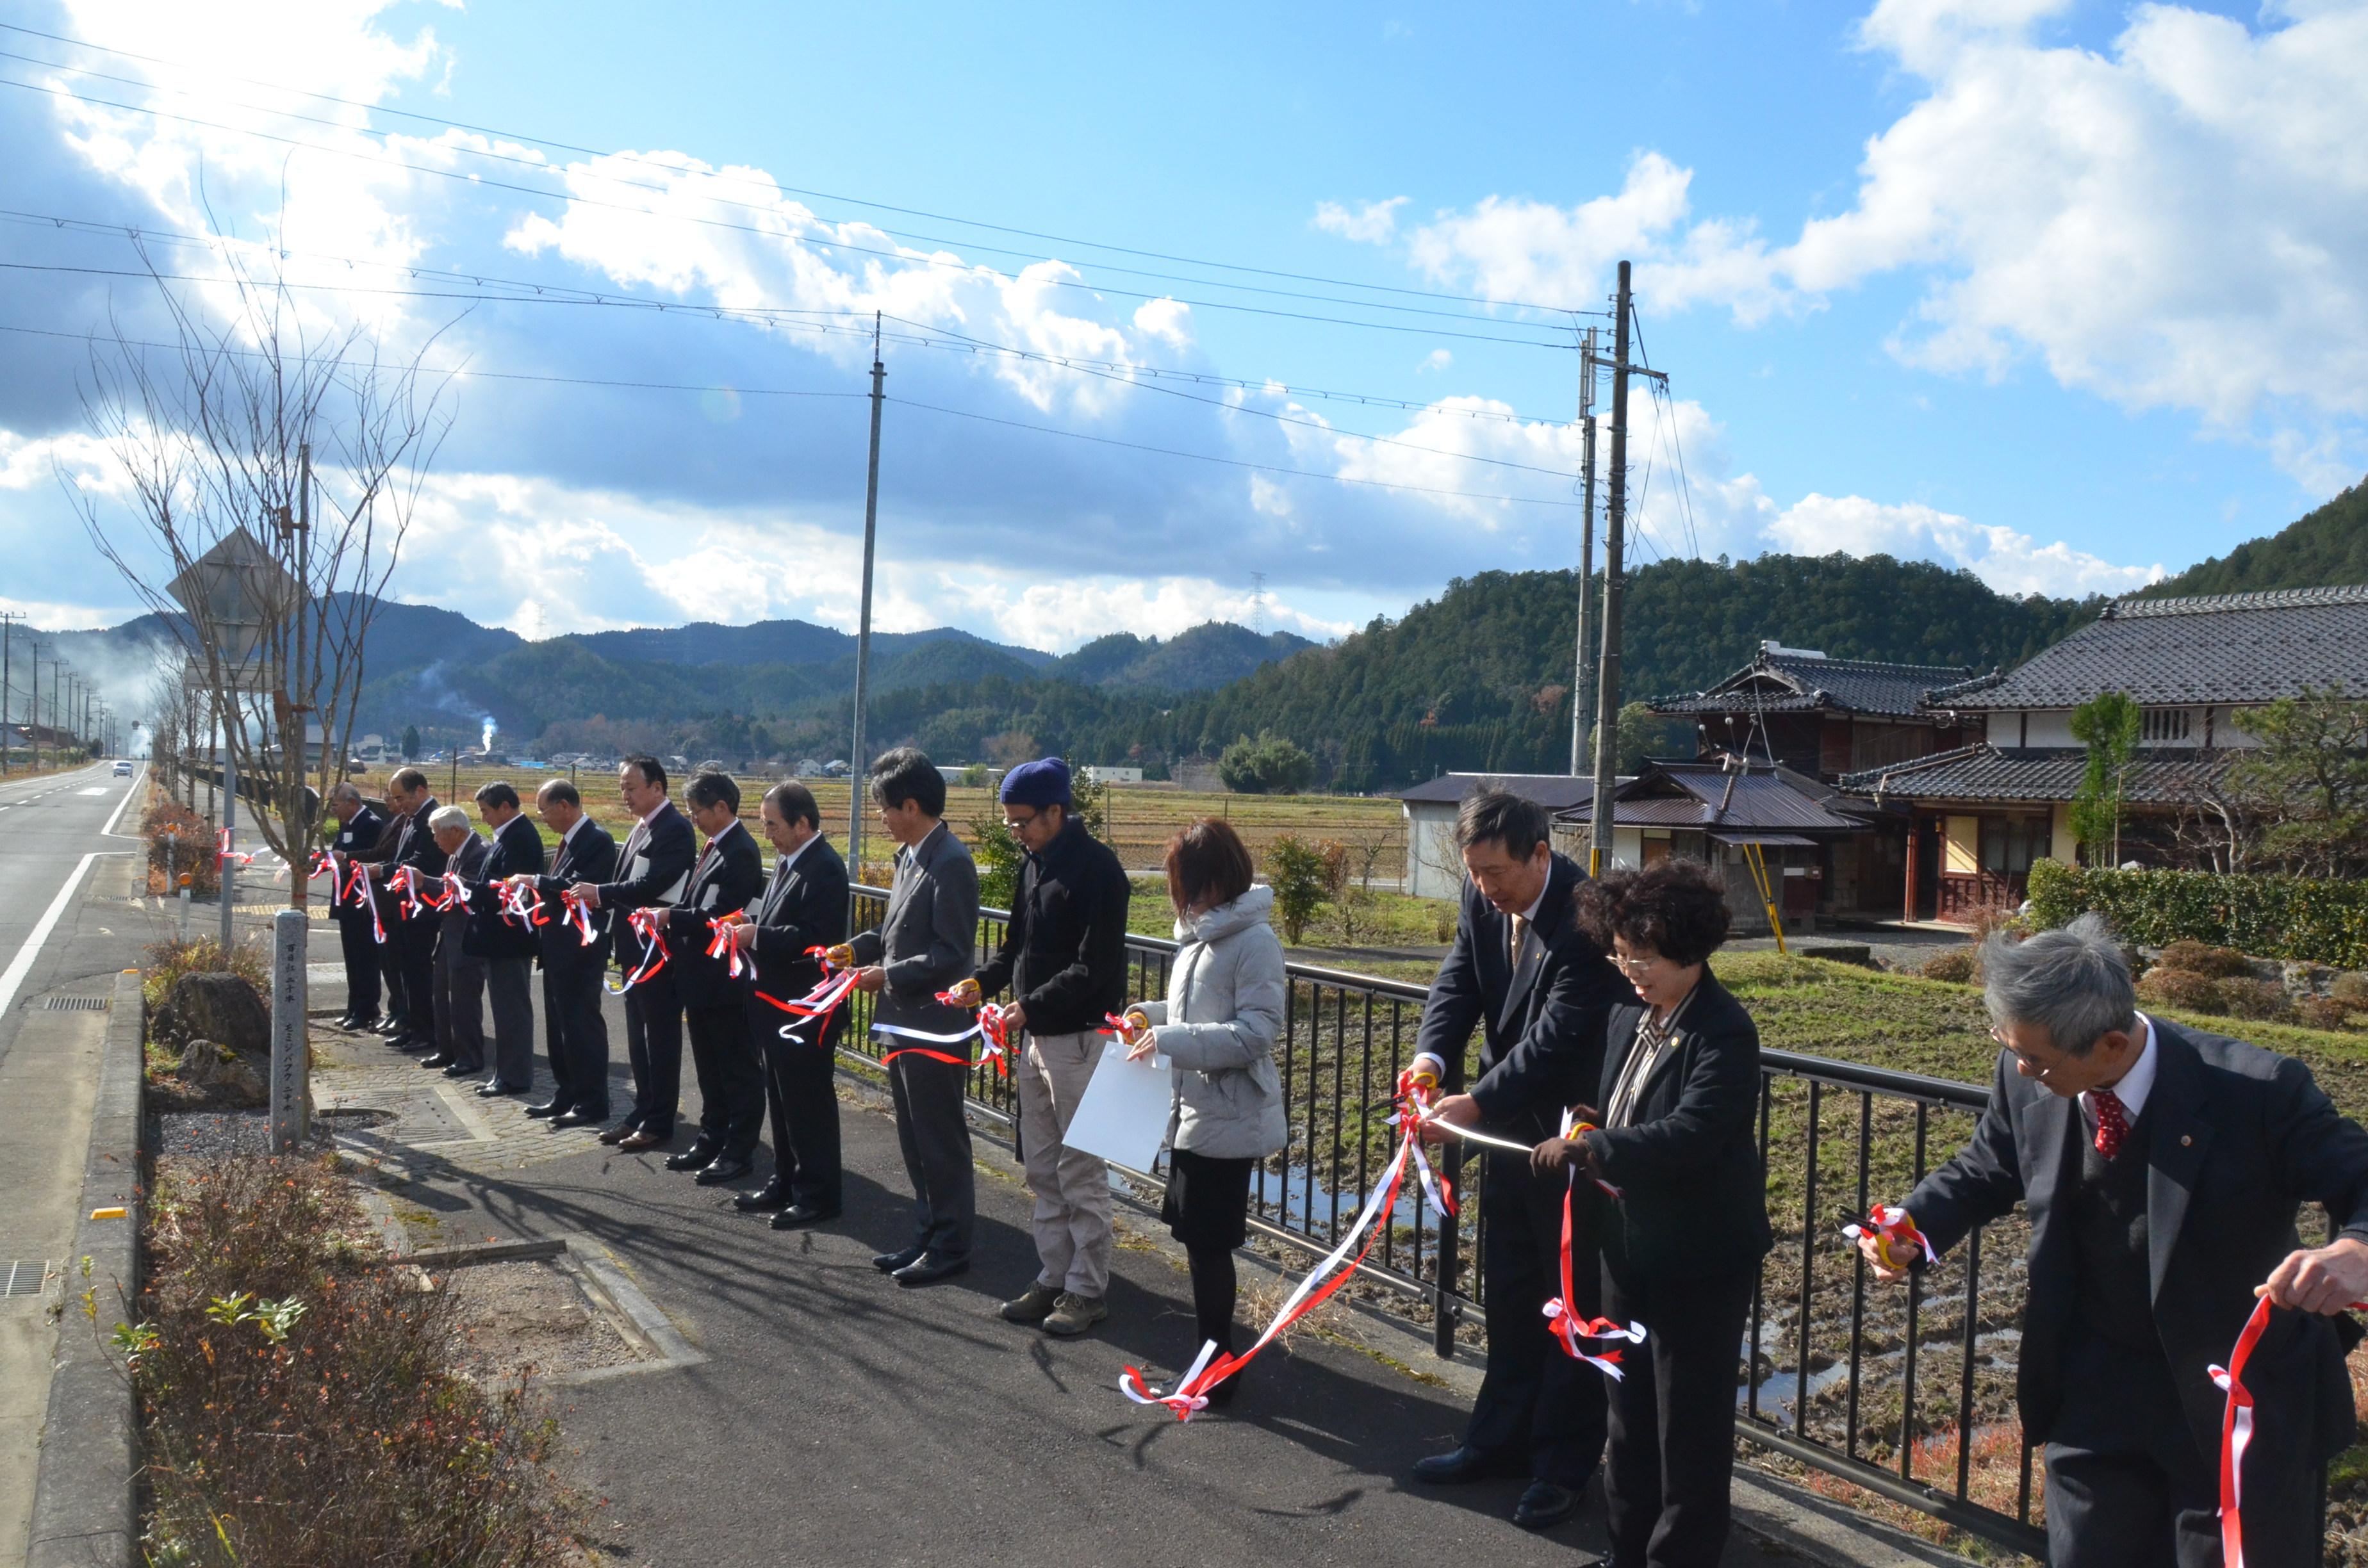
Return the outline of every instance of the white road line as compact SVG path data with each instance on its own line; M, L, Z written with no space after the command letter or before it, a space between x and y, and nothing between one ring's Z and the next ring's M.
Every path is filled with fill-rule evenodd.
M0 1016L4 1016L15 1001L16 995L49 936L70 903L83 878L100 852L93 852L84 855L45 913L28 934L22 947L5 972L0 972Z

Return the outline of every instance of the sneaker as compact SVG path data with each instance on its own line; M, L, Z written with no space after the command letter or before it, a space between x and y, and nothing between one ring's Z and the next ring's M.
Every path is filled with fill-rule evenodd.
M1087 1297L1064 1290L1061 1292L1052 1311L1042 1321L1041 1326L1045 1333L1064 1337L1080 1335L1108 1316L1106 1302L1100 1298Z
M1004 1321L1015 1324L1031 1325L1042 1324L1054 1310L1064 1294L1060 1287L1034 1283L1022 1296L1001 1304L999 1314Z

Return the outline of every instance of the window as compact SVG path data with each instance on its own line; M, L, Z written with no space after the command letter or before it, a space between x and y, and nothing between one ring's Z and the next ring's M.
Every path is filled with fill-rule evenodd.
M1974 816L1951 815L1945 819L1943 872L1951 876L1976 876L1979 872L1980 818Z
M2142 715L2142 741L2149 743L2172 743L2188 741L2191 733L2192 710L2185 709L2146 709Z

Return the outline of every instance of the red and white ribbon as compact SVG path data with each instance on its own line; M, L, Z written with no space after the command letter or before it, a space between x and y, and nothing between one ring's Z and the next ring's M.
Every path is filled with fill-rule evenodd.
M540 891L530 882L506 882L501 896L502 918L507 923L531 930L549 924Z
M720 959L724 960L729 977L735 980L746 977L753 982L757 978L753 956L744 956L734 937L734 923L733 915L727 915L709 918L711 936L704 953L712 960Z
M233 831L226 827L219 830L217 854L218 865L235 864L242 867L251 865L256 858L254 854L237 851L233 847Z
M1904 1208L1878 1204L1871 1209L1865 1222L1843 1225L1842 1233L1854 1239L1874 1236L1885 1268L1907 1269L1919 1255L1928 1265L1938 1261L1930 1244Z
M412 866L404 865L394 868L385 881L390 895L400 894L402 900L401 915L406 920L416 918L423 903L417 886L417 879Z
M670 958L670 950L663 936L664 915L656 906L632 909L626 915L627 923L643 940L643 959L620 984L607 987L612 994L622 994L661 971Z
M2208 1369L2213 1381L2226 1394L2219 1467L2220 1511L2225 1568L2244 1568L2241 1507L2242 1464L2253 1433L2254 1400L2242 1380L2250 1355L2266 1328L2273 1306L2266 1295L2259 1300L2243 1328L2226 1368L2214 1364Z
M578 930L580 946L591 947L598 941L598 936L591 923L589 905L576 895L571 889L562 893L563 923Z
M1579 1347L1582 1340L1615 1339L1640 1345L1647 1334L1643 1324L1633 1322L1623 1327L1603 1317L1580 1318L1575 1302L1574 1250L1574 1206L1578 1170L1576 1165L1568 1169L1563 1205L1559 1258L1561 1294L1545 1303L1543 1310L1547 1328L1568 1357L1593 1365L1616 1381L1623 1378L1617 1348L1593 1354ZM1573 1111L1565 1109L1561 1119L1559 1135L1567 1142L1594 1128L1592 1124L1578 1120ZM1597 1178L1597 1185L1617 1199L1620 1191Z
M387 938L375 899L370 894L366 867L362 863L348 861L349 873L338 896L359 907L368 911L371 918L373 941L382 946Z
M814 960L824 978L803 996L785 1001L761 990L753 993L757 999L791 1015L797 1021L780 1028L779 1038L809 1044L808 1028L814 1028L814 1040L827 1035L829 1018L843 1005L854 988L855 970L840 970L830 962L825 947L811 947L805 955Z
M873 1033L919 1042L889 1051L881 1057L882 1065L908 1053L971 1070L991 1060L1001 1076L1009 1076L1008 1032L1000 1009L989 1004L979 1008L975 1021L968 1028L951 1032L931 1032L897 1025L873 1022ZM961 1055L929 1048L962 1044L973 1039L982 1041L982 1055L974 1062L966 1051ZM959 1006L966 1005L956 991L936 993L935 1000L943 1006Z

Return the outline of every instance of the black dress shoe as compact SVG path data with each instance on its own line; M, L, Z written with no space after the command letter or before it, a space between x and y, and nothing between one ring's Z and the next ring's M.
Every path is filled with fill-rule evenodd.
M828 1221L838 1217L842 1210L837 1207L824 1208L798 1202L775 1214L769 1223L773 1229L785 1231Z
M918 1261L925 1254L926 1248L917 1244L902 1250L875 1256L871 1260L874 1267L884 1273L892 1274Z
M694 1179L697 1185L712 1187L727 1185L745 1176L751 1168L751 1161L743 1155L722 1153L698 1172Z
M496 1079L480 1085L475 1092L481 1097L499 1097L527 1092L527 1086L504 1084Z
M408 1022L398 1016L390 1016L371 1027L371 1031L390 1039L409 1033Z
M482 1067L466 1066L457 1062L443 1069L443 1075L449 1079L458 1080L473 1078L476 1072L482 1071Z
M419 1065L425 1069L441 1069L452 1065L454 1059L447 1052L438 1051L419 1059Z
M734 1208L746 1213L787 1208L792 1201L788 1185L776 1176L758 1188L735 1195L733 1200Z
M391 1047L404 1053L433 1052L437 1046L431 1036L406 1034L389 1040Z
M605 1119L606 1116L577 1108L570 1108L551 1117L548 1120L548 1125L552 1131L598 1124Z
M604 1131L598 1137L598 1142L605 1145L617 1145L632 1136L635 1130L630 1121L621 1121Z
M1519 1527L1533 1530L1544 1530L1567 1519L1576 1510L1579 1494L1574 1489L1543 1480L1533 1480L1524 1492L1516 1507L1514 1520Z
M565 1103L555 1099L549 1102L529 1104L523 1108L527 1117L538 1119L556 1117L567 1111L571 1108Z
M1427 1457L1415 1462L1413 1473L1417 1479L1433 1484L1458 1484L1524 1473L1526 1467L1510 1455L1463 1446L1445 1454Z
M352 1031L360 1027L360 1022L354 1014L349 1012L339 1016L332 1021L332 1027L347 1031Z
M716 1146L702 1140L696 1140L689 1147L666 1159L664 1165L667 1170L679 1172L702 1170L714 1161L719 1152Z
M381 1026L381 1021L376 1014L365 1015L353 1015L350 1022L341 1026L354 1032L376 1032Z
M917 1287L965 1273L970 1266L969 1256L949 1257L926 1251L918 1259L893 1272L892 1276L901 1287Z

